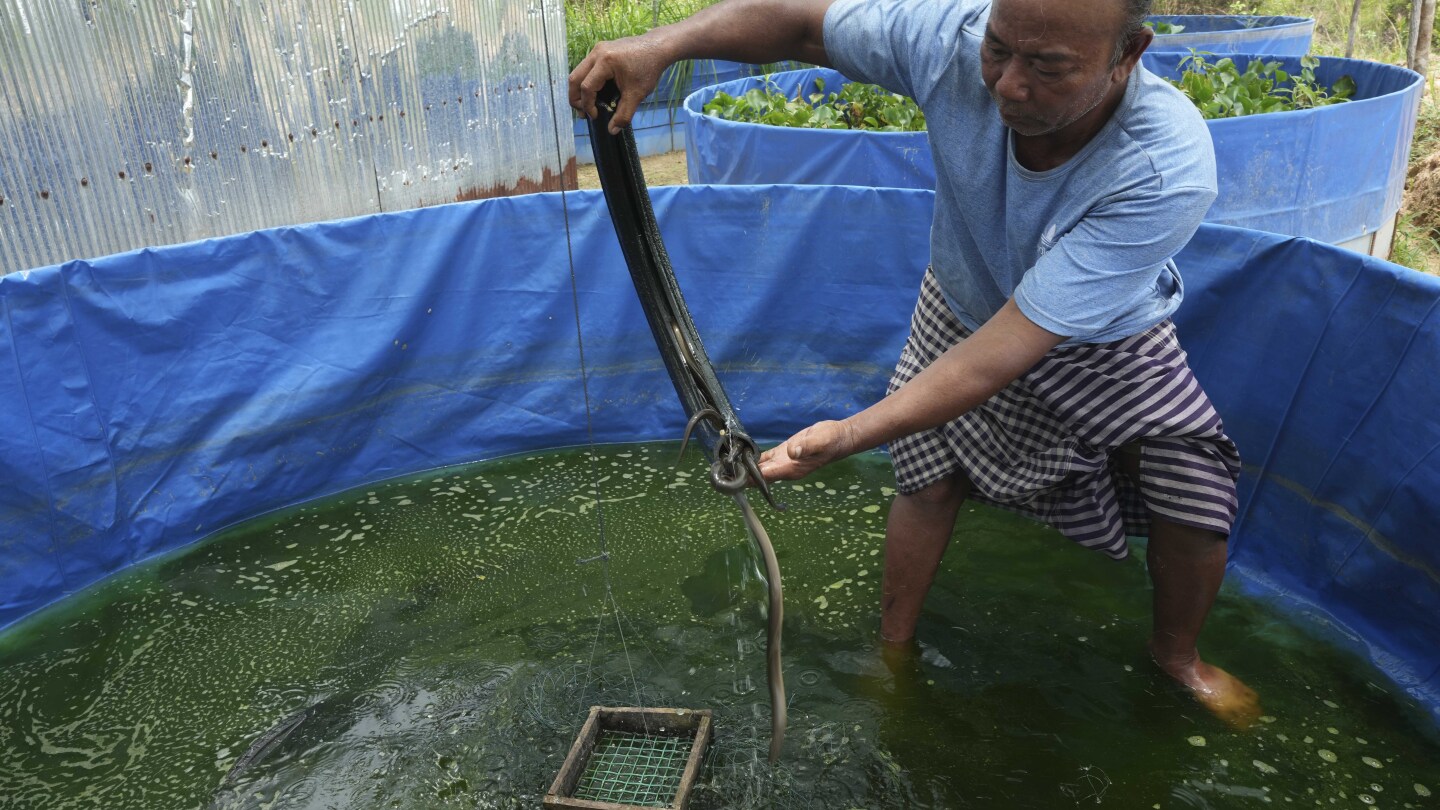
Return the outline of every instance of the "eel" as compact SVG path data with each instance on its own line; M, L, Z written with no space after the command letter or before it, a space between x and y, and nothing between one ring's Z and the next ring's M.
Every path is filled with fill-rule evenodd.
M751 536L760 549L763 557L768 588L767 659L767 678L772 711L772 736L769 751L769 760L772 765L778 761L783 744L788 718L781 654L783 615L783 593L778 559L768 535L743 492L737 492L733 496L742 513Z
M632 131L628 128L613 136L607 128L619 101L618 87L611 80L596 97L597 117L588 121L597 172L620 246L653 337L688 419L681 445L682 456L693 432L699 430L700 441L711 460L709 480L713 488L734 498L765 564L769 601L767 633L767 676L772 713L772 735L769 758L772 765L778 761L785 734L787 715L781 658L783 591L778 563L771 540L748 501L746 489L757 488L771 506L782 511L758 468L758 449L744 429L709 360L679 288L652 209Z
M230 786L246 771L265 758L310 717L314 706L301 709L283 718L274 726L255 740L249 747L234 763L222 781L222 788Z

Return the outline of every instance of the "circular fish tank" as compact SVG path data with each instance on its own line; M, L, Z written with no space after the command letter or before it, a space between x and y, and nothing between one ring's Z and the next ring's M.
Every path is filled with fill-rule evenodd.
M1247 53L1275 56L1301 56L1310 52L1315 24L1314 18L1290 16L1230 15L1153 15L1147 19L1159 30L1165 30L1163 26L1184 26L1176 33L1157 33L1148 52L1171 52L1188 53L1192 50L1218 54Z
M1315 74L1317 82L1328 87L1345 75L1354 79L1358 90L1349 102L1315 108L1207 121L1216 151L1219 192L1206 221L1311 238L1377 256L1387 256L1403 196L1410 148L1424 82L1419 75L1404 68L1368 61L1321 56ZM1144 55L1145 67L1162 76L1178 79L1184 54L1153 53ZM1299 73L1300 59L1237 54L1230 56L1242 72L1252 60L1278 61L1286 72Z
M827 93L835 91L852 81L836 70L825 68L809 68L741 79L699 89L687 97L680 112L685 122L685 144L689 184L823 184L934 189L935 170L926 132L883 132L785 127L724 120L704 113L703 107L721 91L737 97L753 89L768 88L784 93L788 99L815 92L817 80L823 83Z
M1212 222L1316 239L1377 256L1387 256L1403 195L1407 163L1422 87L1420 76L1403 68L1368 61L1321 57L1315 76L1327 86L1347 74L1359 88L1350 102L1312 109L1208 121L1216 151L1219 194L1206 219ZM788 96L811 91L817 78L831 91L850 80L829 69L810 69L739 80L698 90L685 101L687 169L691 184L753 184L780 183L865 185L910 188L934 188L935 172L927 134L788 128L723 120L703 114L703 108L719 91L737 96L768 81ZM1183 53L1146 53L1144 66L1161 76L1178 77ZM1299 71L1299 57L1278 57L1285 70ZM1241 71L1256 56L1233 55Z
M890 650L875 643L884 528L894 484L883 453L867 453L776 490L787 512L757 506L778 550L786 593L784 652L790 726L778 766L769 765L763 586L735 504L709 488L698 452L676 460L684 417L648 330L599 192L567 192L488 200L255 232L36 269L0 278L0 394L12 407L0 410L0 522L0 794L19 807L537 807L594 705L711 710L715 730L691 794L690 808L1245 805L1355 801L1416 808L1432 803L1440 741L1440 552L1433 540L1440 424L1413 416L1439 409L1440 280L1315 242L1206 224L1179 257L1187 298L1176 319L1191 362L1245 458L1227 583L1202 643L1208 657L1258 689L1265 713L1243 732L1207 715L1152 670L1143 653L1151 606L1142 553L1118 563L1007 513L967 505L912 647ZM934 194L923 190L828 186L655 188L653 208L706 350L749 432L767 444L817 420L847 415L883 396L925 266Z

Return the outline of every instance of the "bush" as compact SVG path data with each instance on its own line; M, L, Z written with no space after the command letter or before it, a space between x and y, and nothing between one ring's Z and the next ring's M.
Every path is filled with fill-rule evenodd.
M1193 51L1180 64L1183 72L1180 80L1169 80L1197 106L1207 120L1318 107L1348 101L1357 89L1354 80L1348 75L1342 77L1330 88L1325 88L1316 81L1313 70L1320 63L1317 57L1307 55L1301 59L1302 68L1299 74L1291 74L1281 68L1278 61L1251 60L1242 74L1228 56L1212 63L1207 61L1204 54Z
M925 131L925 116L913 100L871 84L849 83L836 92L826 93L823 80L814 79L815 91L807 95L802 87L792 100L767 76L764 86L750 90L738 97L721 92L704 106L704 113L721 119L778 126L829 129L857 129L879 131ZM1251 60L1242 73L1230 57L1208 62L1206 53L1194 52L1181 61L1182 78L1168 81L1182 91L1208 120L1328 106L1350 100L1357 88L1351 76L1343 76L1327 89L1317 81L1313 72L1320 59L1308 55L1301 58L1301 70L1294 74L1282 69L1280 61Z
M1181 33L1185 29L1186 25L1159 21L1145 21L1143 25L1150 28L1158 35L1168 35Z
M823 79L814 79L815 92L805 95L803 89L791 100L767 77L764 87L750 90L738 97L721 92L705 105L704 112L721 119L778 126L830 129L862 129L888 132L925 131L925 116L912 99L869 84L849 83L838 92L825 93Z

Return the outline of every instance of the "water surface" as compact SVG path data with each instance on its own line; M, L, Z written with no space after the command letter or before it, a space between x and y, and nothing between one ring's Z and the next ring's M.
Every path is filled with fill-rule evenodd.
M758 507L779 551L787 598L785 653L791 724L782 765L770 770L762 582L735 506L706 485L698 453L674 470L672 444L605 447L593 461L581 450L504 459L357 490L248 523L167 558L128 570L0 635L0 806L23 808L535 808L592 704L711 708L717 733L692 808L1004 807L1432 807L1440 784L1440 746L1422 711L1396 696L1384 677L1271 610L1226 589L1206 631L1204 652L1260 691L1267 714L1250 732L1230 731L1167 685L1142 656L1150 601L1141 555L1121 564L1074 546L1052 531L993 509L967 507L922 621L914 657L888 658L875 646L882 540L892 481L884 456L861 456L780 491L789 513ZM601 522L610 559L578 562L600 554ZM253 762L226 779L247 750Z

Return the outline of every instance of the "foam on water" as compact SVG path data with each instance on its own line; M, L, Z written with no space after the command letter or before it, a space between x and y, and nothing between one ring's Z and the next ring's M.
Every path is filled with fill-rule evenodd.
M909 656L885 656L874 644L884 525L893 488L884 458L865 456L779 491L790 512L761 511L779 552L787 593L786 658L791 727L781 767L769 769L763 583L733 503L707 488L698 453L676 471L673 444L604 448L592 464L583 451L507 459L371 487L252 522L162 560L132 569L0 635L0 794L19 808L285 807L535 807L591 704L714 708L718 734L692 807L1059 807L1109 803L1117 807L1430 806L1440 749L1423 716L1392 694L1380 676L1254 603L1226 592L1206 632L1206 654L1260 690L1268 714L1248 733L1229 731L1160 679L1143 657L1149 599L1142 562L1117 563L1074 547L1049 530L992 510L968 507L921 624L922 647ZM228 782L225 777L247 751L301 711L304 719ZM603 513L615 601L608 603L598 554L597 512Z

